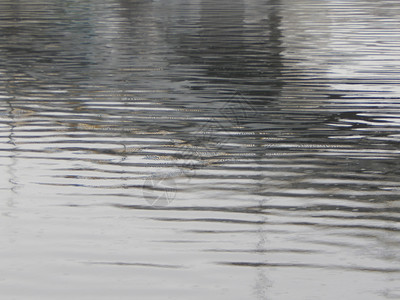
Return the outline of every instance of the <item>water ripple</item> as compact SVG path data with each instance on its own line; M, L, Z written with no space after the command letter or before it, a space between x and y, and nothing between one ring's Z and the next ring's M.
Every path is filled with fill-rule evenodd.
M398 64L400 56L400 6L396 0L368 1L251 0L135 1L120 0L16 1L4 0L0 4L0 232L4 242L0 250L0 261L7 276L0 275L0 287L6 299L28 299L41 290L47 291L43 298L81 298L85 295L98 299L130 299L134 294L146 299L163 299L166 294L175 299L215 298L222 299L391 299L398 298L400 207L399 203L400 75Z

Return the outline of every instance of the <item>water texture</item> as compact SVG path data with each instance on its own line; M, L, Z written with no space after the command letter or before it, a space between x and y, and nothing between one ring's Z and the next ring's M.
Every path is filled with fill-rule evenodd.
M172 299L355 300L400 299L400 2L393 0L316 1L306 0L152 0L1 0L0 5L0 291L1 299Z

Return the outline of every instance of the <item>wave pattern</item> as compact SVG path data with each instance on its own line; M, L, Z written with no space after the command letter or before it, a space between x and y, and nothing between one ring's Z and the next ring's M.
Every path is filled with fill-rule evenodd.
M208 297L223 299L392 299L399 297L400 187L400 75L398 64L400 57L400 5L395 1L337 1L235 0L151 1L143 0L59 1L40 0L36 1L3 1L0 5L0 232L5 244L0 249L0 262L5 272L0 278L1 294L10 299L68 298L72 295L80 299L131 299L133 294L145 299L164 299L166 293L175 299L196 299Z

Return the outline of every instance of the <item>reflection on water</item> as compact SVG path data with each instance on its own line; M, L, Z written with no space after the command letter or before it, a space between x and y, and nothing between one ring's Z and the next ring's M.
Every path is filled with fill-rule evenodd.
M58 299L76 297L80 299L131 299L134 295L146 299L323 299L394 299L400 297L399 233L400 77L400 5L393 0L322 1L251 0L219 1L202 0L184 1L118 0L60 1L39 0L35 1L3 1L0 5L0 179L1 199L0 232L2 237L0 286L3 296L10 299Z

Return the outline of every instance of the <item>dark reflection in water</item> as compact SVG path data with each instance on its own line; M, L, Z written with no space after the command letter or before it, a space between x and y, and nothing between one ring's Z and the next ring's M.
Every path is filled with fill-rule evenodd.
M199 299L395 299L400 297L399 212L400 71L400 5L395 1L339 1L233 0L156 1L144 0L58 1L38 0L34 1L1 1L0 6L0 190L0 233L2 237L0 287L3 296L10 299L46 298L131 299L133 295L147 299Z

